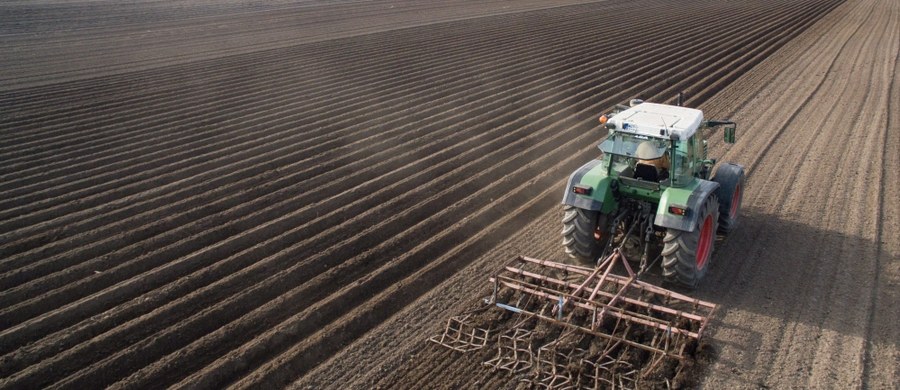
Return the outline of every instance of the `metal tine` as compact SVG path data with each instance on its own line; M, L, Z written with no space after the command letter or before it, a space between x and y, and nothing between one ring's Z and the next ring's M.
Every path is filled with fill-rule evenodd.
M664 289L665 293L659 293L661 289L657 287L651 290L647 289L645 284L636 280L618 280L622 277L610 273L607 280L611 280L620 285L624 284L640 291L646 291L652 294L665 297L664 302L675 299L683 303L689 304L699 310L700 306L711 310L708 313L690 312L672 309L661 305L657 305L637 299L627 298L626 302L645 307L651 310L664 312L668 314L683 316L693 320L702 320L709 317L715 308L715 305L709 306L701 305L697 305L695 301L703 302L698 300L685 301L678 298L678 294ZM507 266L506 270L520 275L534 278L557 285L570 288L578 285L535 273ZM599 295L611 298L613 294L597 289ZM546 267L552 264L547 262ZM589 277L594 274L588 274Z
M549 389L627 389L637 387L639 376L656 369L667 359L685 359L688 345L702 334L716 308L713 304L692 298L640 281L619 251L615 250L596 268L580 267L518 256L490 278L493 290L483 309L499 307L517 313L498 329L475 328L471 314L450 318L442 335L429 339L448 348L464 352L480 349L492 342L496 343L497 355L482 364L520 376L534 388ZM535 351L533 346L539 333L542 340L549 335L532 327L536 324L548 324L552 338ZM584 278L574 283L562 280L554 274L560 271L572 272ZM627 276L617 275L612 269L622 262ZM585 342L590 342L590 348L585 348Z
M680 301L694 305L705 307L709 309L713 309L717 306L715 304L694 298L641 281L635 281L634 283L649 291L660 295L667 296ZM518 256L514 262L524 262L536 264L546 267L559 269L577 273L587 276L594 271L594 269L569 265L523 256ZM628 278L612 274L609 279L620 284L627 283Z
M508 371L514 374L529 370L532 366L533 355L529 340L532 332L521 328L513 328L501 335L498 344L498 354L495 358L485 362L483 364L494 368ZM508 341L509 345L504 345L504 340ZM520 343L528 348L521 348ZM510 331L513 334L509 335Z
M439 336L433 336L428 340L446 347L461 352L467 352L477 350L486 346L491 336L492 329L487 329L476 327L469 322L471 315L457 316L449 318L446 325L443 333Z
M512 289L543 302L539 315L531 306L512 307L498 302L498 306L515 310L525 315L533 313L540 319L601 336L611 340L620 340L635 347L647 350L651 353L683 358L686 338L698 338L699 334L693 331L703 328L709 319L701 313L676 309L647 302L656 295L667 301L684 302L675 294L661 288L649 289L636 281L634 276L626 280L610 271L617 263L625 259L615 250L603 263L605 267L589 270L538 260L519 257L492 279L501 289ZM546 270L552 268L582 273L586 279L579 283L570 283L548 276ZM649 343L627 340L634 325L646 327L654 332ZM587 310L592 319L586 326L579 326L573 318L577 310L564 310L568 305ZM597 331L607 316L617 319L612 330ZM624 306L629 304L634 305L640 312ZM533 273L525 267L538 267ZM545 310L548 306L554 308L548 314ZM681 319L684 323L675 323L674 319ZM693 305L699 309L706 308L702 305ZM690 300L692 304L700 300Z
M610 309L609 314L617 317L621 317L669 332L676 334L682 334L693 338L697 338L697 334L687 329L683 329L676 326L667 321L654 317L617 307L613 307L603 303L590 301L582 302L583 298L577 297L573 297L563 292L545 288L540 286L499 275L497 278L507 287L523 292L527 293L555 302L559 301L562 296L570 296L575 302L573 304L584 309L590 310L598 306ZM505 304L500 306L506 308L513 310L523 310L520 308L511 308Z
M601 282L592 289L597 292L588 299L592 300L598 294L615 300L618 295L628 303L644 307L649 310L662 312L680 317L684 317L692 321L701 321L700 326L705 325L711 312L715 309L715 305L697 304L702 301L693 299L682 300L681 295L655 286L649 290L646 285L632 278L621 280L625 278L603 272L609 279L623 287L618 290L619 294L611 294L601 290L602 285L606 278L601 278ZM638 299L623 297L624 290L632 286L641 292L648 291L652 294L664 295L666 301L676 300L690 304L697 308L701 306L710 308L710 313L704 313L688 312L654 304ZM554 278L531 272L507 266L507 271L520 276L526 276L559 286L572 288L575 284L565 282ZM527 263L536 264L541 267L549 267L570 270L579 270L580 267L574 267L520 256L514 260L513 264L518 263ZM624 260L619 253L615 252L604 261L607 266L606 272L615 265L615 260ZM599 272L595 270L589 274L585 281L578 285L576 289L571 295L577 295L590 281ZM561 296L566 296L564 304L570 301L569 294L559 290Z

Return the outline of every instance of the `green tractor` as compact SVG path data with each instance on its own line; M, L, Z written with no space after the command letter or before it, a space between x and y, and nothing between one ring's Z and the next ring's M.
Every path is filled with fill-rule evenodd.
M661 259L662 275L667 281L694 288L708 271L717 233L728 234L737 227L744 183L744 168L737 164L721 162L712 176L716 160L707 158L707 141L700 136L709 129L723 126L725 143L734 143L736 124L730 121L705 120L702 111L685 107L642 102L635 99L629 107L619 106L613 114L601 116L600 121L609 131L608 137L598 146L603 153L602 158L585 164L570 176L564 197L563 242L567 254L581 264L593 265L615 249L633 261L640 260L640 274Z

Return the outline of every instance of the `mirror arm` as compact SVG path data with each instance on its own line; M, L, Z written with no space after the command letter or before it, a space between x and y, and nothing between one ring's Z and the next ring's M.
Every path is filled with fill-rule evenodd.
M706 121L706 126L709 127L714 127L722 125L736 125L736 123L732 121L726 120L710 120Z

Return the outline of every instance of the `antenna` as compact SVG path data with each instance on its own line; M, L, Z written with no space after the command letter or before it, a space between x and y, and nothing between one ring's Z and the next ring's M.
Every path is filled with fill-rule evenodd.
M665 131L665 136L668 136L669 134L669 130L664 117L661 114L660 117L663 127ZM662 133L661 135L663 135Z

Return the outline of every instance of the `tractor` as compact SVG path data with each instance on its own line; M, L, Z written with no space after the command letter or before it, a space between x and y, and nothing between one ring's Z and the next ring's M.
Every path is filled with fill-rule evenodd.
M696 287L708 270L717 232L727 236L737 226L744 185L744 168L739 164L720 162L713 175L716 160L708 158L707 140L701 136L719 126L724 127L724 142L734 144L736 124L730 121L705 120L702 111L677 105L668 105L633 100L629 106L619 105L613 113L599 117L601 125L608 130L608 137L599 144L603 156L584 165L570 175L562 203L564 208L562 236L566 254L580 264L591 266L617 248L631 261L640 261L639 275L661 259L662 276L667 281L691 288Z
M705 331L718 306L651 283L641 277L660 260L664 279L691 288L696 286L708 269L717 233L727 234L737 227L745 171L741 165L717 162L707 157L707 142L701 136L713 128L724 126L725 143L734 143L736 125L730 121L705 120L702 111L681 106L632 101L630 106L618 106L612 114L600 116L600 122L608 131L608 137L599 144L603 156L582 166L569 177L564 196L563 243L570 262L560 263L520 255L502 264L487 278L486 297L471 309L449 318L442 332L428 339L432 342L463 354L493 348L482 364L496 370L504 370L535 387L548 389L667 388L678 373L691 367ZM637 272L632 263L639 262Z

